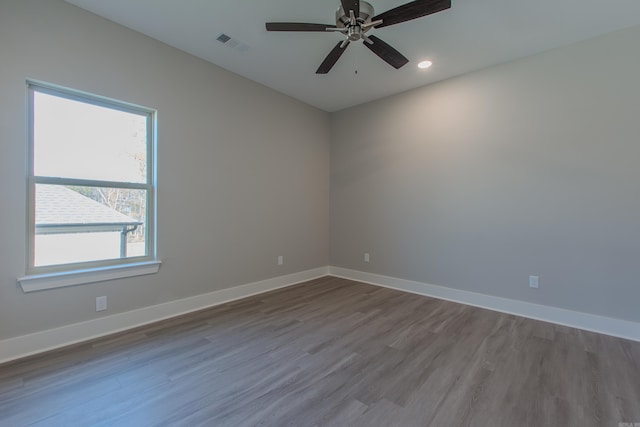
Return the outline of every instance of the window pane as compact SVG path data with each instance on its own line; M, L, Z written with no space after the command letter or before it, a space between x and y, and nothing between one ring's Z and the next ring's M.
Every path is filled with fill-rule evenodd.
M36 184L34 262L34 266L43 266L146 256L146 219L147 191L126 189L99 187L88 187Z
M110 181L123 181L137 183L147 183L147 116L125 112L34 91L34 122L33 126L34 150L34 175L41 176Z

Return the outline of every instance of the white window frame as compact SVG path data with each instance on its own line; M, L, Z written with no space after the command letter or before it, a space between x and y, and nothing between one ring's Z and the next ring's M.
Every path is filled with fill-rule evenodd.
M29 157L27 187L27 257L26 276L18 279L25 292L45 289L154 273L158 271L160 262L156 258L156 131L156 110L108 98L38 81L27 80L28 96L28 135ZM35 175L34 124L34 92L37 92L147 117L147 153L146 163L147 175L145 183L92 180L39 176ZM71 185L145 190L147 195L145 224L146 256L84 262L47 266L35 266L35 189L37 184Z

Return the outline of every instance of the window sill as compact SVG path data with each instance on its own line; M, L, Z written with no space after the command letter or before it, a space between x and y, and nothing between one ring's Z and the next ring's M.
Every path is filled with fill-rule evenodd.
M161 261L152 261L89 269L66 272L51 273L35 275L29 275L16 279L25 293L57 288L105 281L124 278L157 273L159 269Z

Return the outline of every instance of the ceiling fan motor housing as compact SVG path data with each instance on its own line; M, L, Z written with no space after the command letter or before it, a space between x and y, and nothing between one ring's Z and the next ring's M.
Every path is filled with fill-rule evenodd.
M360 12L356 19L357 23L352 23L350 16L349 11L345 11L341 5L336 12L336 26L340 28L344 28L350 26L361 25L366 23L370 23L372 18L374 15L374 7L369 3L365 1L360 1Z

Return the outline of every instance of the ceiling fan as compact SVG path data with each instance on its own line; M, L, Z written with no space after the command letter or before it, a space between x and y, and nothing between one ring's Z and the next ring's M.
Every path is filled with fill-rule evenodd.
M380 28L408 21L445 10L451 8L451 0L416 0L392 9L378 15L374 15L374 7L366 1L352 0L341 0L341 5L336 12L336 25L329 25L309 23L283 22L266 22L266 31L311 32L340 32L346 37L335 46L325 59L317 70L315 74L326 74L331 70L351 42L362 40L364 45L374 53L394 68L399 69L410 61L395 49L377 37L366 34L373 28Z

